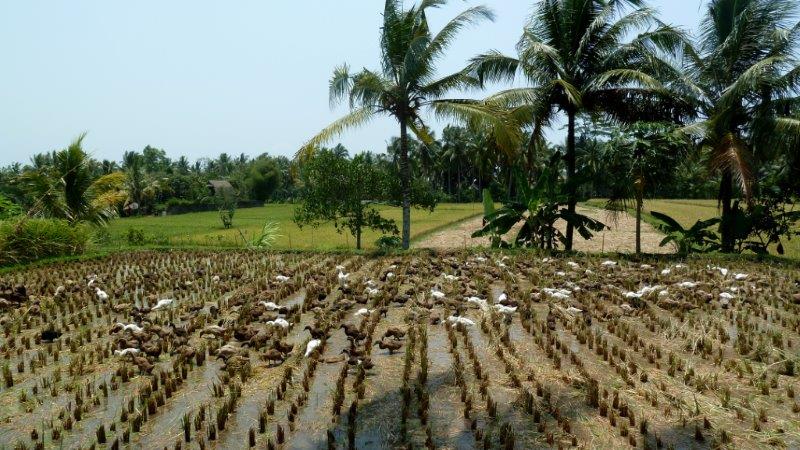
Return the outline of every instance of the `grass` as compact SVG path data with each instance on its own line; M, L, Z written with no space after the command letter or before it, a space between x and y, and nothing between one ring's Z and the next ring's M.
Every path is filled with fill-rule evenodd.
M660 222L648 212L652 211L661 212L671 217L683 226L687 228L699 220L704 220L719 216L720 212L718 209L716 200L692 199L649 199L644 201L643 216L643 221L653 224ZM784 240L785 257L800 259L800 239L796 238L791 240ZM587 206L604 208L606 199L592 199L585 202ZM629 208L629 213L635 214L634 208Z
M243 245L242 233L248 240L258 234L266 221L274 221L279 225L279 236L273 248L280 249L326 250L355 247L355 239L347 232L337 233L332 223L315 228L308 226L300 228L292 221L294 204L271 204L262 207L238 209L234 216L234 227L227 230L223 228L218 213L214 211L168 216L123 218L112 221L108 228L109 234L106 245L100 245L104 249L115 249L128 246L127 235L129 229L139 229L143 231L149 244L178 247L189 246L238 247ZM431 232L482 212L481 204L440 204L432 213L425 210L412 209L411 214L412 239L423 237ZM382 216L396 220L399 229L401 226L401 208L381 206ZM363 247L370 249L380 234L367 229L362 238Z

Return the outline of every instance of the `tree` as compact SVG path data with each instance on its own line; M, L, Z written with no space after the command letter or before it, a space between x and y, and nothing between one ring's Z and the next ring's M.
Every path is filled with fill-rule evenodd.
M679 158L684 154L690 142L677 132L672 124L639 122L618 130L606 145L606 168L612 175L610 182L611 190L607 210L626 212L628 199L634 199L636 225L635 232L635 254L641 254L641 223L644 198L654 185L661 183L669 183L673 175Z
M506 56L495 50L474 58L468 69L482 81L513 81L518 75L524 78L530 86L505 90L487 99L488 103L510 107L518 121L532 128L530 145L531 149L545 127L550 126L557 110L567 115L567 139L565 154L568 210L574 214L577 201L576 158L576 118L585 113L604 114L623 121L670 118L687 107L681 102L675 101L659 79L674 81L680 77L662 56L662 51L673 51L682 41L682 35L671 27L658 24L653 11L643 7L641 0L541 0L517 47L518 57ZM657 23L656 29L636 35L629 43L622 41L633 32ZM574 225L567 224L565 247L571 251ZM629 4L637 8L631 12L621 13Z
M528 180L519 167L514 170L518 194L516 198L506 203L498 211L485 205L485 224L483 228L473 233L473 237L491 237L493 246L510 247L512 244L502 241L501 237L509 232L516 224L521 223L513 243L517 247L535 247L552 250L561 244L566 246L567 238L556 226L557 221L562 220L571 225L586 239L590 239L593 231L600 231L606 227L600 222L581 214L574 213L563 207L568 203L568 197L565 193L559 179L561 154L556 152L533 185L529 185Z
M323 222L332 221L338 232L348 229L356 241L356 248L361 250L363 229L367 228L386 233L398 234L397 226L393 220L383 218L373 205L386 198L387 186L387 174L382 171L363 154L357 155L351 160L330 150L322 150L317 152L303 163L302 174L305 185L301 195L301 203L295 210L295 222L300 226L307 224L317 226Z
M261 157L252 164L248 172L247 183L251 191L253 198L261 202L263 202L270 198L275 191L281 184L281 174L280 169L274 160L268 157Z
M298 151L297 158L302 159L313 153L315 149L337 136L347 129L364 125L377 115L389 115L398 122L400 129L399 175L401 180L402 208L403 212L402 245L406 250L410 243L410 216L412 181L409 159L408 129L427 144L432 145L433 141L421 115L424 108L432 109L437 115L497 128L507 142L513 140L515 134L499 111L474 101L441 99L450 91L477 85L475 80L462 71L436 79L435 65L460 30L481 20L493 20L493 14L489 9L479 6L467 9L450 21L436 34L431 33L427 17L429 10L444 5L447 0L422 0L420 4L405 11L401 0L385 0L380 42L381 56L379 72L364 69L352 75L347 64L336 68L330 82L330 100L333 105L348 97L351 112L334 122L311 139Z
M800 70L797 57L797 44L800 39L800 24L795 19L798 13L797 2L792 0L711 0L701 24L700 44L697 50L686 44L687 75L685 82L685 93L697 98L702 120L685 128L686 132L699 138L711 170L720 176L718 196L722 211L720 228L722 252L734 251L736 237L736 211L733 205L735 180L747 202L751 203L756 181L757 160L766 161L796 149L800 138L800 118L792 111L800 102L797 95L800 84Z
M51 164L27 171L20 176L19 181L26 187L34 202L29 213L33 215L66 219L71 223L86 222L103 226L114 214L114 210L95 202L95 194L91 188L94 180L94 168L91 160L81 146L86 133L83 133L65 149L52 153Z

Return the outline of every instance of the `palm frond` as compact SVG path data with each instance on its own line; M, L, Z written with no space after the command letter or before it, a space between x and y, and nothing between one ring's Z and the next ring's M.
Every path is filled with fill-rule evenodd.
M476 129L482 129L492 133L499 146L505 150L512 151L518 147L522 137L518 126L510 120L505 110L476 100L438 100L430 103L435 114L439 117L453 119Z
M722 137L714 148L710 161L710 166L712 170L729 171L737 181L746 199L749 201L752 196L752 187L754 180L753 170L750 161L752 158L746 143L740 138L732 133L728 133Z
M366 106L352 111L348 114L340 118L332 123L304 144L295 155L294 159L300 161L304 160L315 153L318 147L322 146L341 134L348 129L357 127L368 123L378 112L374 107Z

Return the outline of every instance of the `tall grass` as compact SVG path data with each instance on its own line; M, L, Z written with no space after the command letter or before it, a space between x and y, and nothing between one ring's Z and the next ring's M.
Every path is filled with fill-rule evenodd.
M87 225L70 225L66 220L19 218L0 222L0 266L25 263L48 257L69 256L82 254L86 249L90 236L90 231Z

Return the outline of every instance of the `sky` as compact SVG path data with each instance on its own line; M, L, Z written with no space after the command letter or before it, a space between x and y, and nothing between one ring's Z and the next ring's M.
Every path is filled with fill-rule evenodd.
M97 159L120 160L124 150L140 150L148 145L164 149L169 157L215 157L222 152L254 156L264 153L292 156L305 141L347 111L345 106L331 109L328 99L328 82L334 67L346 62L354 69L379 67L378 39L383 0L297 0L286 2L259 0L216 1L204 0L142 0L134 2L99 0L26 0L0 2L0 165L29 161L33 154L63 148L80 133L87 132L83 147ZM467 7L484 3L495 11L497 19L463 31L437 69L444 75L461 69L472 56L494 48L510 55L533 9L534 0L451 0L447 6L432 12L429 19L434 31ZM352 152L365 151L383 152L390 137L398 134L397 125L388 118L380 118L338 139ZM660 11L662 20L694 31L702 11L700 0L651 0L649 4ZM549 131L550 139L560 139L559 129ZM432 126L439 129L446 124L430 119ZM477 99L489 93L474 92L469 95Z

